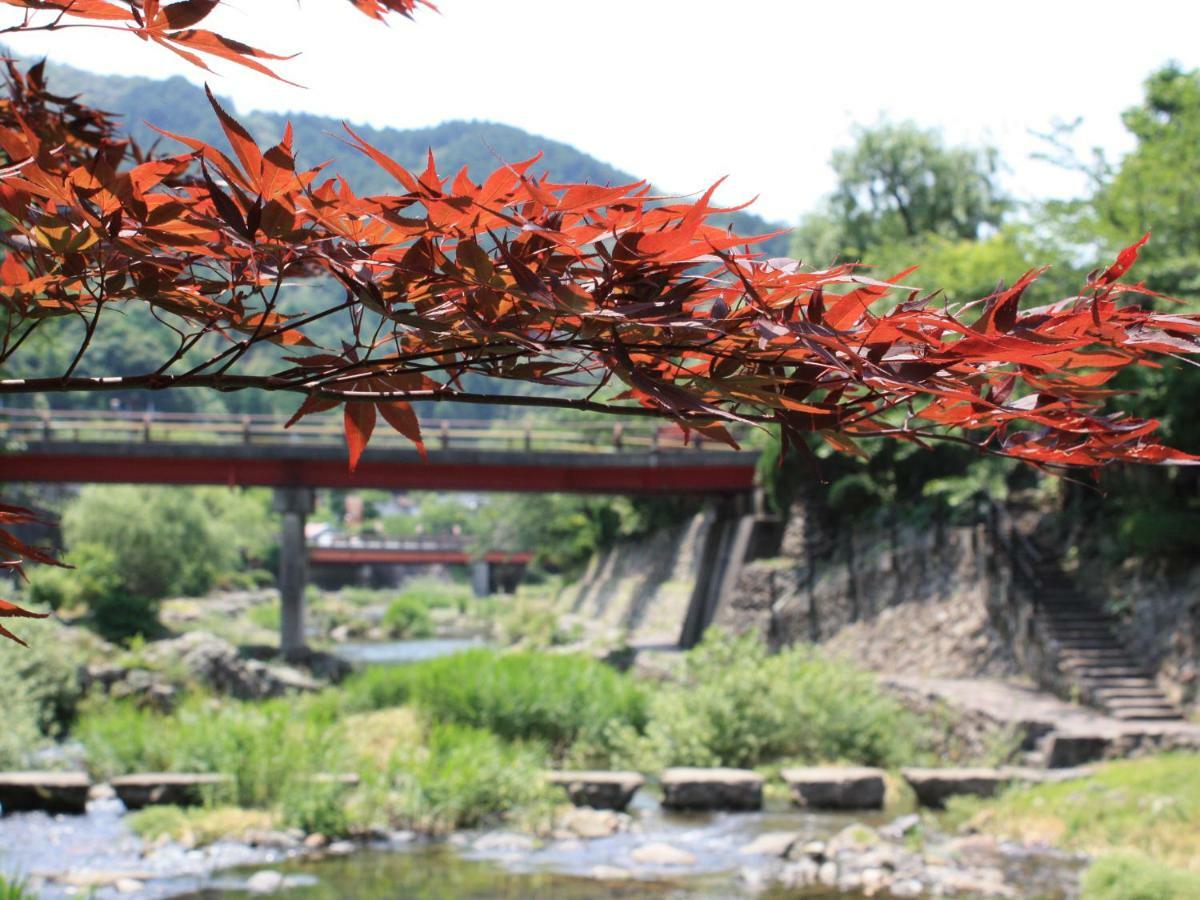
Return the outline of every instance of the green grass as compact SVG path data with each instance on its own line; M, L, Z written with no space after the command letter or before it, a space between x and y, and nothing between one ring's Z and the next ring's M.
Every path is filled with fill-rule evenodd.
M203 846L224 838L238 837L251 830L270 830L277 825L276 816L261 810L249 810L225 806L189 808L165 805L148 807L130 814L125 820L133 832L149 843L164 838L169 838L189 846Z
M29 889L24 879L12 880L0 874L0 900L36 900L36 894Z
M373 669L345 683L350 708L375 709L412 703L431 721L464 725L485 729L506 740L537 740L545 742L555 754L562 754L575 741L597 737L612 724L642 730L646 720L645 691L626 676L587 656L525 652L508 653L478 649L407 666Z
M1160 864L1141 856L1128 853L1101 856L1084 874L1081 887L1083 900L1194 900L1200 896L1200 874Z
M994 833L1025 840L1042 839L1066 848L1097 854L1134 848L1156 864L1200 872L1200 755L1182 753L1108 763L1087 778L1054 784L1012 788L992 801L956 799L950 802L951 818Z
M124 703L90 703L81 718L77 734L86 747L89 770L97 777L154 770L221 773L231 776L231 785L208 791L205 808L148 810L133 825L143 836L167 835L193 843L207 843L222 835L276 824L329 835L340 835L379 825L440 832L545 807L558 796L539 776L550 760L542 743L508 740L486 730L459 724L422 723L423 717L404 707L354 715L336 689L318 696L247 704L194 695L170 715L161 715ZM316 780L315 774L358 773L358 788Z
M252 704L194 695L168 717L121 702L91 703L81 717L76 734L87 750L88 768L99 779L139 771L170 771L229 774L233 783L213 790L211 800L249 808L269 808L281 801L289 790L315 773L341 771L346 759L344 736L325 705L302 705L292 698Z

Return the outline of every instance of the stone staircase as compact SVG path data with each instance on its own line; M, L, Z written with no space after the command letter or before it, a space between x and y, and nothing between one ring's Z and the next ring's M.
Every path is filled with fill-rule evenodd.
M1033 564L1036 617L1043 633L1057 645L1059 668L1070 684L1078 689L1082 700L1101 709L1114 718L1126 720L1181 720L1181 712L1158 688L1154 675L1138 662L1119 640L1115 621L1103 608L1083 595L1056 561L1041 551Z

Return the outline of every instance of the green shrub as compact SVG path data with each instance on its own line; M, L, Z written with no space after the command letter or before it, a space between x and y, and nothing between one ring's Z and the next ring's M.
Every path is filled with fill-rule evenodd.
M96 631L107 640L119 642L135 637L145 637L157 635L162 630L158 620L160 601L120 591L114 591L94 598L89 604L91 619Z
M467 585L433 578L420 578L405 582L398 598L418 603L427 609L455 608L464 613L472 600L471 588Z
M1158 508L1139 510L1127 514L1119 521L1118 532L1121 550L1132 556L1179 557L1192 558L1200 546L1200 513L1185 509Z
M425 753L402 758L392 776L397 787L390 812L395 823L406 827L435 832L477 826L486 819L553 801L556 794L543 782L544 754L535 747L523 744L508 744L488 731L456 724L436 724L429 730Z
M0 683L6 687L5 728L11 724L9 700L18 700L27 707L37 733L56 740L64 736L74 720L81 693L79 670L87 661L88 651L81 639L87 636L51 620L29 622L25 632L29 647L4 647L0 655Z
M544 740L558 755L578 739L600 740L611 724L627 726L639 731L645 726L646 702L643 690L630 679L590 657L523 652L503 654L493 650L479 649L405 666L369 671L346 683L352 709L369 709L412 702L430 719L484 728L508 740L529 739Z
M900 763L910 756L916 722L899 703L882 694L871 675L823 657L811 648L797 647L772 656L754 636L734 638L711 629L702 644L688 653L680 680L663 688L652 697L644 737L627 731L621 744L621 753L648 769L672 765L713 765L754 766L770 760L790 759L809 762L847 762L887 766Z
M26 697L17 692L6 697L4 707L4 727L0 729L0 770L12 770L25 768L31 753L45 744L45 739L38 729L38 712L34 704ZM13 654L17 651L4 647L4 654Z
M1200 895L1200 874L1163 865L1144 857L1126 853L1102 855L1085 872L1082 881L1082 900L1192 900Z
M394 638L415 638L426 637L434 633L428 605L419 598L402 595L390 603L382 619L382 624Z

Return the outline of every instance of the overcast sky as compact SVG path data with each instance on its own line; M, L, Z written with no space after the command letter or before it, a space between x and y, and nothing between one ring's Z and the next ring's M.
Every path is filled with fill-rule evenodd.
M848 142L855 123L909 119L942 129L952 141L995 143L1011 167L1006 183L1019 197L1069 193L1079 186L1056 169L1028 160L1037 145L1029 130L1046 130L1055 119L1084 118L1081 146L1100 145L1116 155L1129 148L1118 114L1139 100L1144 77L1169 59L1200 67L1200 3L1141 0L1137 3L1012 0L1004 4L923 0L820 3L795 0L591 0L437 0L441 11L381 28L337 0L237 0L211 23L215 29L270 50L303 52L279 70L307 89L292 88L226 64L207 77L160 48L92 31L11 37L12 48L98 72L209 79L217 93L234 97L239 109L303 110L381 126L417 127L452 119L483 119L506 123L565 142L672 191L695 191L728 173L721 200L760 198L754 211L791 222L832 187L829 153Z

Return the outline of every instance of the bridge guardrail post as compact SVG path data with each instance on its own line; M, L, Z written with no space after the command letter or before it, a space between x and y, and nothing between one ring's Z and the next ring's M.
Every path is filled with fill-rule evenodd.
M524 427L524 448L526 452L532 452L532 429L527 423Z
M252 431L251 418L248 414L242 417L242 439L244 444L251 444Z
M440 437L441 448L444 450L448 449L450 445L450 430L449 423L444 420L441 422Z
M143 415L143 440L146 444L151 442L151 432L152 416L148 412Z
M42 439L46 442L50 442L52 438L52 425L50 415L48 411L43 411L41 417Z
M615 451L621 451L623 443L623 424L619 422L614 423L612 435L613 447Z

